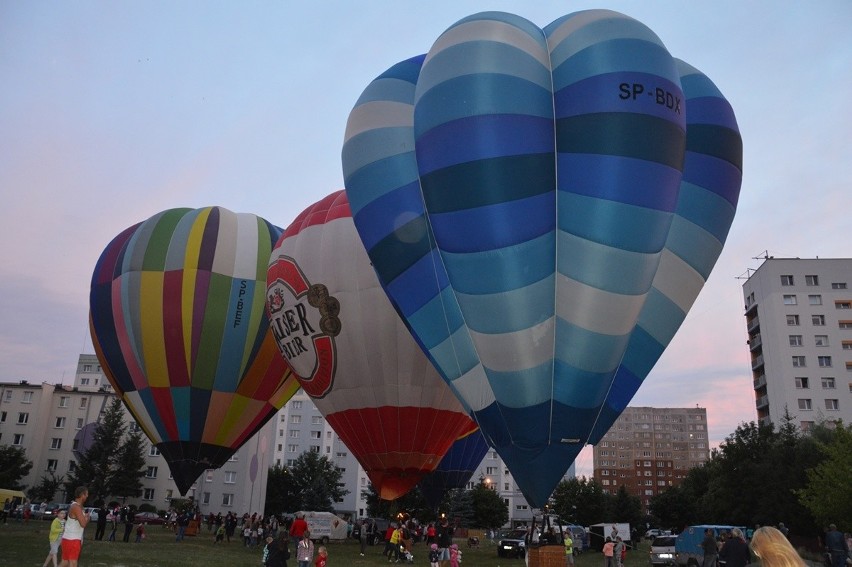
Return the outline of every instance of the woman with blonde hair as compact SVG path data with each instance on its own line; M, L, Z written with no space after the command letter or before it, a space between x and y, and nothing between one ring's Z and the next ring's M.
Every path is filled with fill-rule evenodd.
M798 554L780 530L770 526L764 526L754 532L750 545L752 552L757 556L764 567L807 567L807 565Z

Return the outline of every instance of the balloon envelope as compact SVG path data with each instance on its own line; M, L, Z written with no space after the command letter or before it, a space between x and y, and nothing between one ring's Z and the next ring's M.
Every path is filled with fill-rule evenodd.
M428 472L434 469L455 439L471 424L467 414L412 338L382 290L352 222L345 193L338 191L305 210L283 234L272 253L267 276L267 291L271 325L280 348L305 390L347 447L361 463L381 498L391 500L405 494Z
M104 250L93 273L90 297L90 328L95 350L107 377L146 434L164 456L182 495L204 470L221 467L299 388L277 351L265 313L265 269L269 253L281 230L256 215L235 213L219 207L196 209L171 209L158 214L118 235Z
M564 16L543 29L515 15L493 12L471 15L448 29L426 55L395 64L367 87L349 116L343 151L344 180L358 231L386 291L421 346L475 418L488 442L500 453L529 503L540 508L585 443L598 433L594 424L617 415L636 390L612 391L621 365L639 354L634 329L653 329L661 351L672 337L656 330L677 328L692 302L679 296L676 310L660 308L661 293L687 284L696 295L716 257L733 217L739 185L739 137L730 107L709 106L698 113L722 111L727 134L710 143L732 143L716 153L728 175L718 177L719 185L697 198L680 199L687 151L687 108L677 64L654 33L639 22L614 11L592 10ZM692 225L709 228L714 238L693 238L675 253L681 235L694 231ZM702 260L701 264L673 269L667 267L676 257ZM693 175L704 178L707 164L694 164ZM700 199L716 204L705 215ZM696 134L694 142L709 141L705 134Z
M476 425L472 422L469 430L464 432L450 447L435 470L424 476L418 485L428 504L433 508L437 508L446 492L453 489L464 488L470 480L489 449L488 444Z

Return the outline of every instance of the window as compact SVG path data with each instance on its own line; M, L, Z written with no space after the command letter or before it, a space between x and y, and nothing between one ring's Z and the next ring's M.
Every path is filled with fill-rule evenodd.
M789 345L795 347L799 347L803 346L802 335L789 335Z
M202 502L205 506L210 504L211 497L211 493L209 492L203 492L202 495Z
M852 309L852 301L835 301L835 305L836 309L841 309L845 310Z
M818 363L819 367L828 368L828 367L832 367L832 357L830 356L819 356L818 359Z
M67 408L69 404L70 397L68 396L61 396L59 400L59 407L62 408Z
M839 400L835 399L826 399L825 402L825 406L826 410L837 411L839 408Z
M318 445L311 445L309 448L310 451L314 453L320 453L320 446Z
M825 326L825 319L824 315L819 315L816 314L812 315L812 325L815 326Z
M806 365L805 356L793 356L792 359L792 363L793 367L805 367Z
M205 473L205 482L212 482L214 477L214 470L212 469L207 469Z
M227 484L234 484L236 481L236 472L234 471L225 471L224 476L224 483Z
M288 434L289 436L289 438L299 438L299 436L300 430L293 430L291 429Z
M832 289L838 290L841 289L847 289L847 284L844 282L835 282L831 284Z
M798 326L799 324L799 316L797 315L788 314L787 316L786 314L787 325L790 326Z
M80 406L79 404L80 409L85 409L88 405L88 398L83 397L83 398L80 399Z
M0 413L0 423L5 423L7 418L7 412L5 411L1 412Z
M300 424L301 422L301 415L291 415L290 423L293 424Z
M24 435L22 434L15 434L13 437L13 445L18 446L22 445L23 443Z
M782 275L780 276L781 280L781 285L784 286L793 286L794 284L794 279L793 275Z
M82 418L77 418L76 425L76 429L79 430L83 428L84 423L84 419Z
M852 321L848 320L840 320L838 324L840 329L852 329Z
M797 305L797 299L796 295L792 294L786 295L787 294L783 295L783 303L786 305Z
M489 475L494 475L498 474L497 469L498 471L497 467L486 467L486 474Z
M71 460L70 462L69 460L69 472L73 472L77 470L77 464L75 461Z
M798 408L801 410L811 410L812 408L811 399L798 399Z
M6 401L11 401L13 398L13 391L11 390L7 390L6 393Z
M160 455L160 451L157 447L152 445L149 449L149 456L154 457L154 456L158 456Z
M819 284L819 279L817 275L806 275L805 278L807 287L808 286L818 286Z
M55 423L54 428L56 428L60 429L64 428L66 419L65 417L58 417L55 419Z
M145 488L144 491L143 496L143 500L151 501L154 500L155 494L155 490L151 488Z
M809 387L809 381L808 377L796 377L795 380L795 384L797 389L808 389Z
M808 296L809 304L812 305L822 305L822 300L821 295L810 295Z
M302 401L300 400L296 400L291 402L291 408L294 409L302 409Z
M233 506L234 496L234 494L230 494L227 493L223 494L222 502L222 506L225 507L229 507Z
M90 378L81 378L80 383L81 381L81 385L85 386L89 385L90 380L88 379Z
M20 424L27 424L28 422L29 414L25 412L20 412L18 416L18 419L17 423Z
M829 339L827 335L815 335L815 346L820 347L826 347L830 346L829 343Z
M24 391L23 394L22 403L31 404L32 402L33 391Z
M312 419L311 423L314 424L321 424L323 419L322 416L312 416Z
M48 459L47 464L47 469L45 470L52 472L56 472L56 471L58 467L58 460L56 459Z
M148 466L147 469L146 474L146 478L148 478L152 479L157 478L158 472L158 467L156 466Z
M298 450L298 445L293 444L289 444L287 448L287 451L291 453L296 453Z
M804 432L810 431L816 422L812 421L801 421L800 424L800 429Z
M845 350L852 350L852 341L847 340L843 340L845 341L842 341L842 349Z
M310 434L310 438L315 439L321 439L321 432L319 431L311 431Z
M835 379L834 377L823 377L821 378L822 388L825 389L834 389L836 388Z

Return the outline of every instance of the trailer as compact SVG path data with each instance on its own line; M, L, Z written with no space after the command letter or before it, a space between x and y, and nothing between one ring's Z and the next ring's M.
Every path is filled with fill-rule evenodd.
M347 538L348 532L348 522L331 512L309 511L300 511L296 515L302 515L307 523L311 536L311 540L325 544L331 541L343 541Z

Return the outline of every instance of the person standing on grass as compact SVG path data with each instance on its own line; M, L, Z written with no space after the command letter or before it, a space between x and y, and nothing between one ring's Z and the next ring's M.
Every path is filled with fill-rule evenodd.
M89 521L89 514L84 513L83 506L88 496L88 489L84 486L76 487L74 500L70 505L64 531L61 542L62 563L61 567L77 567L79 558L81 553L82 541L84 530Z
M67 512L64 510L59 510L57 513L57 517L52 521L49 533L49 537L50 551L42 567L48 567L48 564L52 562L53 567L58 567L58 561L57 557L66 521Z
M297 545L296 557L299 567L310 567L314 557L314 545L310 537L310 531L304 530L302 538Z

